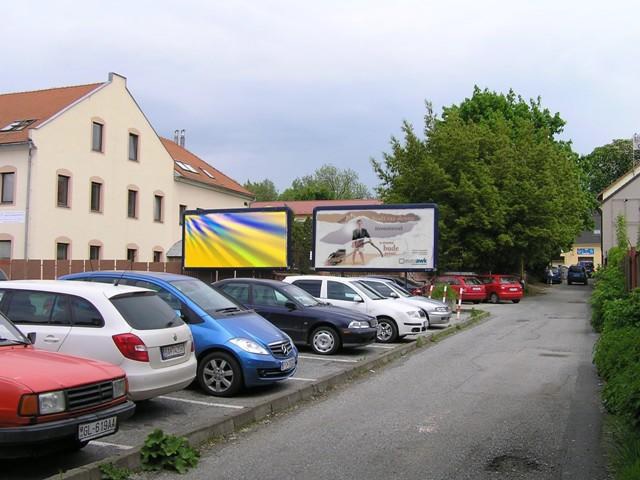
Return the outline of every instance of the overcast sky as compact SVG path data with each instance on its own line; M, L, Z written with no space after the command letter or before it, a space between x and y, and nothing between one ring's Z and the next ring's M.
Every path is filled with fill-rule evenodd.
M353 168L370 188L378 184L369 162L388 149L390 135L398 135L403 118L421 130L425 99L432 100L437 111L470 95L474 84L505 93L510 87L526 98L541 96L544 105L567 120L564 137L573 141L575 151L586 153L614 138L629 137L640 128L637 86L640 79L638 8L634 1L567 1L563 0L477 1L347 1L213 1L28 1L3 3L0 24L1 66L0 93L105 81L111 70L126 76L131 91L159 134L170 137L176 128L186 129L187 148L240 182L270 178L283 190L295 177L307 174L326 163Z

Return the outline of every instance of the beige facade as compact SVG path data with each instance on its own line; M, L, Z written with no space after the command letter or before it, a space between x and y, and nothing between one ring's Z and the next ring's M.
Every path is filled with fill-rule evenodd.
M586 243L584 244L575 245L569 252L565 252L561 254L564 262L559 264L562 265L569 266L578 264L579 261L589 261L593 262L595 268L598 268L601 264L602 255L601 252L601 247L599 243ZM552 263L556 266L556 261Z
M15 204L0 204L0 239L12 240L12 258L54 259L59 255L58 244L68 244L67 259L90 259L90 247L99 248L99 257L105 259L124 259L134 250L137 261L153 261L155 250L164 261L166 250L182 237L179 222L179 205L207 208L243 207L251 197L242 193L222 192L209 185L183 181L177 173L173 159L127 89L125 78L111 73L109 80L63 110L29 131L29 143L20 145L0 145L0 173L12 169L16 170ZM96 151L92 135L94 122L102 126L102 147ZM58 175L68 184L66 205L62 205L58 196ZM132 136L137 139L137 160L131 160L129 146ZM135 212L131 210L130 204L135 204ZM92 187L94 191L94 201L92 205Z

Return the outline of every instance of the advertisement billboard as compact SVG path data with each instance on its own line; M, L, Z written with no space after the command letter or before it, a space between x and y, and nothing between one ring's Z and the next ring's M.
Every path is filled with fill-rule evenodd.
M316 270L334 270L369 271L378 270L401 271L429 271L436 268L437 258L437 225L438 217L437 206L433 204L413 204L409 205L389 205L330 207L317 207L314 211L314 231L313 252L314 266Z
M254 269L263 268L286 268L289 264L289 239L291 214L288 208L272 208L254 209L246 208L242 209L198 210L185 212L183 222L183 263L185 268L210 268L214 269L229 268L237 269L248 268Z

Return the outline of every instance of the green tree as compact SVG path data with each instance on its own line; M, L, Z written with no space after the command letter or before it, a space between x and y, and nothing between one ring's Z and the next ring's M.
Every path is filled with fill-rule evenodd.
M370 194L366 186L359 181L358 173L351 169L340 169L332 165L323 165L312 174L294 179L291 186L282 192L280 196L280 200L321 200L344 199L357 199L370 197Z
M603 146L597 147L590 153L580 157L579 163L585 175L586 186L591 194L595 197L613 182L632 168L633 160L632 140L622 139L617 139Z
M279 196L276 188L273 182L269 179L265 179L261 181L252 182L247 180L243 186L255 195L257 201L272 201L277 200Z
M293 260L293 269L304 274L309 273L311 269L311 264L309 256L311 250L312 236L312 222L310 218L306 218L304 222L295 221L293 222L291 235L292 247L291 245Z
M391 152L383 154L382 162L371 160L381 183L377 191L386 202L433 202L438 204L440 212L439 267L448 269L511 270L544 266L561 249L568 249L590 217L588 197L581 187L581 172L569 143L555 140L565 124L560 116L542 107L540 99L527 101L511 91L506 95L475 88L472 96L459 104L444 108L441 117L434 115L431 104L427 103L424 138L419 138L410 124L403 123L403 140L391 137Z

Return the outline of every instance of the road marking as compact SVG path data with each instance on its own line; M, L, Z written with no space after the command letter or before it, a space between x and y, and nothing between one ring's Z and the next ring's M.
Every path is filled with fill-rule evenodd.
M325 356L314 356L302 355L298 355L298 359L299 358L314 360L320 360L337 362L350 363L358 363L359 360L344 359L332 358Z
M94 440L90 441L90 445L92 445L102 447L113 447L117 449L124 450L129 450L135 448L131 446L112 443Z
M294 380L299 381L312 382L318 380L316 379L307 378L299 377L289 377L288 380Z
M207 402L195 400L186 399L175 397L164 396L160 396L156 398L158 398L170 400L198 405L217 407L227 408L234 409L241 409L246 408L242 406L217 403Z
M392 349L397 348L393 346L383 345L371 344L367 346L374 348L387 349Z

